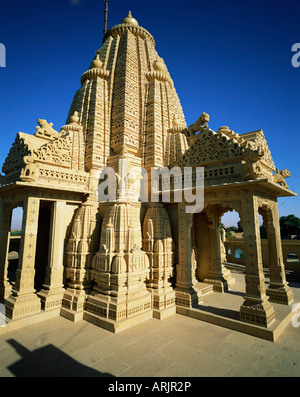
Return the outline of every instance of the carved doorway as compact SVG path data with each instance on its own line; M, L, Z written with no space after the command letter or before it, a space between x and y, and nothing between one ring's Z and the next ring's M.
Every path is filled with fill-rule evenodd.
M34 287L38 293L42 288L45 281L46 273L46 269L48 265L50 250L51 234L50 236L51 229L52 213L53 203L48 201L41 201L40 204L38 223L37 244L36 248L35 267L35 272Z
M208 223L208 219L206 214L202 211L201 213L194 213L194 241L197 248L197 261L198 265L197 267L196 276L198 280L203 281L207 276L209 272L210 266L211 257L210 250L210 244Z
M8 255L8 268L7 273L8 279L11 284L15 284L15 277L18 266L20 247L22 229L23 207L19 205L13 209L11 219L10 235Z

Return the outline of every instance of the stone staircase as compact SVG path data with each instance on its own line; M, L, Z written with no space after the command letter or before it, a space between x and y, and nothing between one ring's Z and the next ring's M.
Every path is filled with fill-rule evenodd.
M201 291L202 296L204 296L213 292L213 285L201 282L197 282L195 285L196 289L199 291Z

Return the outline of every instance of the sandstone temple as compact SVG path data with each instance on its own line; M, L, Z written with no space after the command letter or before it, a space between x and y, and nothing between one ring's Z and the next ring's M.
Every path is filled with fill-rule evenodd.
M276 319L274 305L290 305L294 294L287 282L282 254L277 197L295 196L284 181L289 172L276 169L263 130L239 134L222 125L216 132L209 128L209 115L201 111L194 125L188 126L171 76L164 61L156 51L154 37L129 14L123 21L106 32L101 47L82 76L64 125L58 130L47 120L39 119L31 135L19 131L2 168L0 195L0 297L9 324L20 322L27 324L42 318L62 316L72 321L85 320L114 332L120 331L153 317L163 321L164 317L200 306L207 289L213 291L221 299L234 286L234 276L227 267L220 230L221 217L228 211L238 211L244 232L245 254L245 292L238 314L238 322L268 328ZM183 169L189 167L194 171L200 167L204 170L204 199L202 211L188 212L186 199L175 200L174 179L171 174L170 200L164 203L159 185L157 201L150 198L153 169ZM22 231L18 264L13 282L8 278L8 253L12 212L17 207L23 207ZM140 201L129 187L130 183L121 191L119 183L123 176L119 165L125 162L128 170L142 169L146 171L149 199ZM263 216L268 235L270 283L266 286L263 270L259 225L259 213ZM99 201L99 185L108 179L103 173L106 166L115 171L116 199ZM192 172L191 191L196 189L196 176ZM132 171L130 179L134 185L136 175Z

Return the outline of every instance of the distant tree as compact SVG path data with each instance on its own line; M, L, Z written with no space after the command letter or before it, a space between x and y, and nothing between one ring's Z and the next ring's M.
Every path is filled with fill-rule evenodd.
M22 234L21 230L15 230L10 232L12 233L9 235L14 236L21 236Z
M262 239L266 239L267 237L267 232L266 228L262 225L260 227L260 236Z
M235 236L233 235L231 230L230 229L232 228L228 228L226 231L226 235L225 233L226 238L235 238Z
M299 240L300 238L300 218L296 217L297 216L290 214L292 215L284 216L280 217L280 223L281 237L284 238L291 238L292 235L296 235Z
M243 228L241 226L241 221L239 221L237 222L238 228L237 232L241 233L242 231L243 233Z

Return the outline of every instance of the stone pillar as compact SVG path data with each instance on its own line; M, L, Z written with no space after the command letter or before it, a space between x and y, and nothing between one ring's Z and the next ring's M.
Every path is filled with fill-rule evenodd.
M19 264L16 273L16 279L14 287L12 289L12 294L5 300L6 314L9 318L13 319L40 312L41 306L40 300L35 293L34 285L35 267L35 259L37 235L39 211L39 207L40 199L32 197L27 197L24 203L23 221L22 226L22 234L20 247Z
M173 276L173 242L169 217L162 203L151 203L144 218L143 235L143 250L147 253L150 264L150 269L149 278L147 283L148 289L152 296L153 317L160 319L173 314L176 312L175 299L175 292L170 281Z
M10 208L0 199L0 302L4 302L5 299L10 295L11 291L11 286L8 280L8 256L10 236L10 231L12 211L12 207Z
M213 290L217 292L224 292L225 290L229 290L231 286L235 281L232 277L230 272L222 263L221 241L220 230L220 222L221 216L224 212L224 210L218 206L216 205L210 207L206 212L208 217L208 222L210 242L210 255L211 259L210 264L210 269L208 275L204 280L204 282L213 285Z
M65 233L64 218L66 207L66 202L62 202L58 201L53 203L51 221L50 241L49 260L47 265L45 282L42 289L38 294L41 299L42 309L46 311L59 308L61 307L63 292L64 292L63 285L63 268L64 246Z
M202 297L201 292L196 290L193 280L192 251L192 236L193 214L187 214L185 210L185 203L178 203L178 228L179 232L178 245L179 254L178 256L179 262L176 267L176 305L187 307L192 307L202 302Z
M99 228L98 220L98 202L88 199L78 209L75 217L70 238L67 245L67 250L66 277L69 279L68 286L63 295L61 315L75 322L82 319L86 295L92 289L91 272L92 260L99 246L99 234L97 228Z
M259 227L258 210L255 197L252 192L245 192L243 199L242 224L244 232L244 247L246 271L245 279L246 287L246 294L244 297L245 300L240 309L240 319L247 322L266 327L268 327L275 318L274 310L268 299L265 289L265 280L263 272L261 246Z
M277 202L272 207L272 216L268 220L268 224L266 225L267 231L268 244L269 254L269 264L270 280L270 284L266 292L271 302L284 304L288 305L294 301L293 292L288 285L286 281L284 262L283 263L282 247Z

